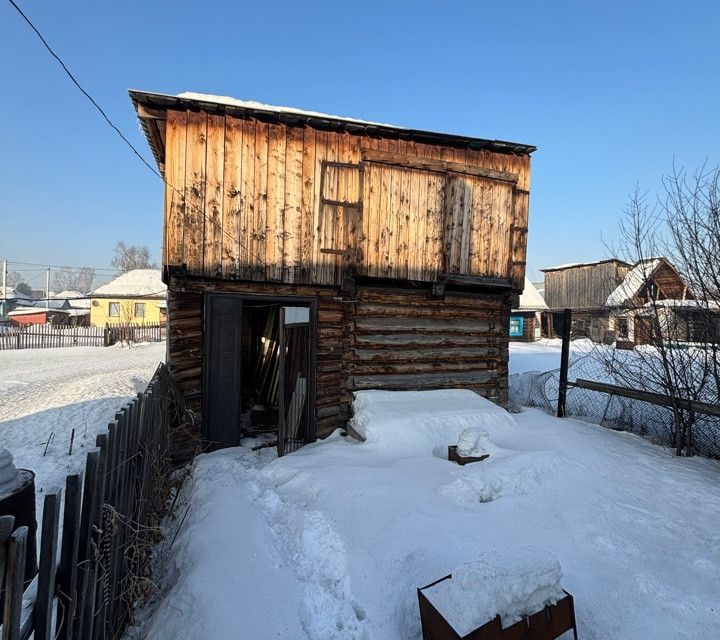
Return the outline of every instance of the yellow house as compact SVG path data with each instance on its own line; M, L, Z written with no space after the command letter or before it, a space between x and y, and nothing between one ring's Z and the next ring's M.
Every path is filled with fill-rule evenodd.
M108 323L135 324L140 325L164 322L166 310L166 285L162 282L160 269L138 269L124 273L109 283L98 288L92 294L90 320L91 326L104 326Z

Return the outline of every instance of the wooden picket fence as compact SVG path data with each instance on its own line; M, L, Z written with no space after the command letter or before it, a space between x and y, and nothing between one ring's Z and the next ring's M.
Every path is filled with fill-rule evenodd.
M80 346L103 346L105 341L105 331L103 327L68 327L46 324L14 327L6 327L0 330L0 350L29 349Z
M165 337L165 325L158 323L150 323L139 325L110 323L103 327L69 327L54 325L32 325L16 327L3 327L0 331L0 350L30 349L81 346L110 346L119 342L133 343L162 341Z
M12 516L0 517L0 578L4 564L5 603L0 637L4 640L25 640L33 634L34 640L90 640L118 638L132 617L132 611L149 583L150 551L158 540L159 525L169 497L160 490L169 474L169 426L174 399L173 388L166 365L160 364L146 390L118 413L106 432L97 436L97 450L88 453L84 474L67 475L63 502L61 490L44 496L38 574L24 592L23 583L28 527L20 527L12 531ZM62 534L59 542L61 504L62 508Z
M140 325L115 323L108 323L105 328L105 346L110 346L119 342L137 343L138 342L154 342L161 341L165 336L165 326L160 323L148 323Z

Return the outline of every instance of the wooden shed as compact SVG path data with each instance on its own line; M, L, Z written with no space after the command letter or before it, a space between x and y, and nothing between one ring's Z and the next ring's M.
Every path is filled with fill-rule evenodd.
M572 330L578 336L584 335L598 342L608 341L609 337L609 318L606 302L610 294L622 283L632 266L626 262L615 258L592 262L567 264L550 267L541 270L544 274L544 291L546 304L554 314L554 324L558 327L562 326L562 310L569 307L573 311Z
M331 432L349 419L353 391L364 389L410 390L460 387L472 389L498 403L507 403L508 320L524 284L531 145L429 132L202 94L164 95L131 90L130 95L165 181L163 265L168 288L169 364L191 407L197 412L205 439L219 446L236 444L243 433L264 428L277 431L280 454Z

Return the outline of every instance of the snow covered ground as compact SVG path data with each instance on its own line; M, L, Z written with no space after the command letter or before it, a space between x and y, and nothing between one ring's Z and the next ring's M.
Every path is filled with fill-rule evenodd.
M512 558L516 549L528 544L560 560L563 587L574 595L582 640L716 638L720 620L720 463L700 458L678 458L640 438L571 419L558 420L532 408L513 416L468 391L434 392L361 392L356 402L355 428L368 438L363 444L337 434L278 460L270 449L252 452L249 445L199 456L184 495L189 511L158 577L164 593L142 615L133 637L181 640L198 638L419 640L420 636L417 589L480 557ZM445 459L448 446L469 426L486 429L495 448L488 460L462 467Z
M94 446L96 434L105 430L117 411L137 393L144 390L157 366L165 357L165 343L136 344L131 348L73 347L44 349L0 351L0 449L7 448L13 455L16 466L33 470L36 474L37 509L38 521L41 516L41 506L46 492L64 487L65 476L83 469L87 452ZM76 430L73 454L68 456L72 428ZM45 455L46 444L54 433Z

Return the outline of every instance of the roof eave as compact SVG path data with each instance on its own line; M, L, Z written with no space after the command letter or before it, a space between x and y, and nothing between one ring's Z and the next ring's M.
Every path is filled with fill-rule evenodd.
M379 137L388 137L429 144L490 151L515 155L528 155L536 151L537 146L501 140L493 140L371 123L365 123L333 116L308 115L292 112L274 111L171 95L137 90L128 90L129 94L160 171L164 174L165 151L159 131L158 119L153 116L141 116L141 108L166 111L170 109L200 111L212 114L221 114L244 118L253 117L263 121L280 123L295 126L309 125L316 129L340 131Z

